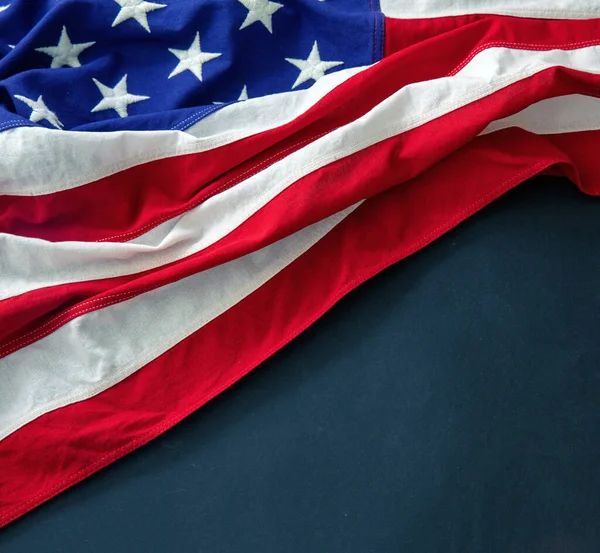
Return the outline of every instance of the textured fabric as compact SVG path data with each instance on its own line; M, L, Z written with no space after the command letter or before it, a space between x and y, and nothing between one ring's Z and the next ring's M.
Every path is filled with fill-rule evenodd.
M262 551L266 553L320 551L336 553L439 553L594 553L600 549L600 512L598 456L600 377L598 273L599 200L583 196L566 181L543 178L519 187L416 255L396 265L354 291L321 320L241 382L157 440L0 531L0 549L3 553L62 552Z
M521 0L517 2L510 0L441 0L422 0L415 2L408 0L380 0L381 8L385 15L397 18L428 18L474 14L495 14L522 17L580 19L588 19L600 16L600 6L585 0L547 0L542 4L536 0Z
M316 40L324 60L341 60L344 68L371 64L381 58L382 25L375 29L375 17L370 2L362 0L343 0L343 9L331 3L314 0L296 0L281 3L229 0L172 0L161 2L138 0L13 0L0 13L0 89L3 95L0 110L0 130L30 124L31 104L42 96L43 107L57 114L52 120L41 120L46 127L95 131L139 130L185 128L240 97L253 98L290 90L298 75L298 69L285 59L307 58ZM269 16L255 19L244 26L249 14L260 15L262 4L284 6ZM124 111L117 114L119 97ZM298 86L306 89L312 80Z
M313 323L346 294L387 267L411 255L534 175L563 175L588 196L599 196L597 99L600 80L600 42L597 12L570 0L557 0L532 12L533 3L490 2L484 14L475 2L423 2L421 18L395 11L410 4L359 0L208 0L153 2L146 0L66 0L36 3L16 0L0 9L0 28L7 38L0 64L0 244L0 527L160 435L251 371Z

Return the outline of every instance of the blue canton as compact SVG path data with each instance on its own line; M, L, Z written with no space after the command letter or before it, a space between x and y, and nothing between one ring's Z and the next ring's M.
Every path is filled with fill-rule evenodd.
M372 64L383 56L383 20L375 0L78 0L0 0L0 131L19 126L38 125L49 128L85 131L184 129L226 104L266 95L307 88L324 75L343 69Z

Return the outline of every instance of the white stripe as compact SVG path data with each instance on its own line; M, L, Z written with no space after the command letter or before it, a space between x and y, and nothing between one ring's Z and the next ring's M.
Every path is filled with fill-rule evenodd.
M0 193L22 196L47 194L80 186L143 163L164 158L207 151L286 124L301 115L339 85L367 68L363 67L344 70L327 75L309 89L250 99L244 102L226 106L183 131L72 132L35 127L21 127L0 132Z
M482 131L482 135L512 127L518 127L533 133L541 135L600 130L600 98L576 94L542 100L511 116L492 122Z
M595 0L380 0L380 8L384 15L394 18L405 19L431 18L475 14L491 14L546 19L588 19L600 17L600 4Z
M47 412L92 397L121 381L235 305L257 289L305 252L361 204L359 203L270 246L239 259L189 277L126 301L80 316L44 338L0 360L0 440L27 423Z
M212 198L190 211L130 243L51 242L5 234L0 236L0 299L11 297L40 287L131 274L154 268L177 260L199 251L221 239L296 181L319 168L402 132L412 129L549 67L558 65L600 74L600 47L588 47L577 50L529 51L495 48L483 51L455 76L413 84L403 88L361 118L319 139L239 184Z

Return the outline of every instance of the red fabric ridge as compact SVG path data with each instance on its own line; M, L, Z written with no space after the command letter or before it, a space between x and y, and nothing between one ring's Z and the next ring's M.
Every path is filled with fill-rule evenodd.
M586 41L598 41L597 21L560 21L526 20L496 16L466 16L433 20L386 20L386 59L341 85L292 122L212 151L149 162L74 189L41 196L3 196L0 206L0 231L49 240L116 241L128 240L166 220L190 209L220 190L233 185L241 178L266 167L284 155L325 134L360 117L395 91L410 83L449 75L471 53L495 43L520 47L532 44L542 48L573 48ZM105 210L97 210L96 205L111 206Z
M0 302L0 356L39 339L78 315L137 295L256 250L368 197L367 201L304 254L244 300L123 381L92 398L45 414L0 441L0 528L45 501L161 434L234 383L308 327L352 289L393 263L416 252L513 187L537 174L565 175L585 193L600 196L600 180L596 160L600 145L599 132L539 136L514 127L480 137L476 136L492 120L510 115L539 100L573 93L597 95L600 76L553 67L411 131L382 142L311 173L287 189L237 229L208 249L157 269L133 275L46 288ZM188 155L146 164L76 189L41 197L3 197L0 212L0 232L11 232L53 240L124 240L184 211L322 135L356 119L405 84L452 74L474 52L497 44L534 48L575 48L597 39L598 21L546 21L495 16L466 16L413 21L386 20L386 59L342 85L292 123L208 153ZM93 206L105 200L112 209L98 216Z
M0 319L4 321L0 331L0 358L39 339L79 315L111 304L241 256L271 243L353 204L413 178L474 138L490 121L512 114L541 99L573 93L595 93L600 81L600 76L553 67L415 129L384 141L324 167L299 180L223 239L202 251L159 268L132 275L40 289L0 302ZM551 136L540 138L532 134L530 140L543 140L548 145L553 144ZM174 158L170 162L174 169L182 158ZM571 154L572 149L567 141L561 145ZM192 182L196 177L192 170L188 178ZM431 136L437 137L433 148Z
M7 469L0 472L0 527L165 431L240 378L311 324L350 290L391 264L415 252L517 184L553 165L576 177L578 186L587 192L600 195L600 183L597 178L585 183L578 180L587 171L569 169L571 160L544 138L534 137L519 129L508 129L477 139L403 186L395 187L370 199L302 256L242 302L195 333L127 379L89 400L71 405L42 416L0 442L0 460ZM593 163L594 149L589 146L580 156L587 163ZM307 291L301 298L295 293L299 289Z

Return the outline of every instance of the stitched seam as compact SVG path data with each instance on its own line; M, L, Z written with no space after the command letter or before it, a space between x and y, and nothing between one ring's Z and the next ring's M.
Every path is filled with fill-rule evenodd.
M129 236L138 236L148 229L156 226L168 220L176 217L194 208L219 192L226 186L231 186L234 180L253 171L252 176L258 172L260 167L264 167L265 163L291 149L307 142L313 141L336 129L331 130L316 136L293 146L275 154L255 167L249 169L240 175L229 181L207 196L195 202L191 205L163 217L136 230L118 234L98 240L96 242L106 242L114 240L119 240ZM441 110L439 107L431 109L428 112L409 118L400 125L390 126L388 136L391 131L391 136L407 129L410 130L412 125L420 121L424 124L430 122L429 117L437 111L444 115L464 105L464 97L457 98L455 102ZM521 78L526 78L536 74L531 72L531 68L521 71L507 75L503 78L498 79L495 86L499 87L493 91L500 90L505 82L510 83L516 82ZM479 93L487 90L491 87L488 82L470 91L472 96L468 103L474 102L480 99ZM340 153L341 156L345 155L346 151L357 151L351 148L347 148ZM539 69L538 65L535 70ZM316 161L321 161L320 158Z
M43 405L19 417L0 433L0 440L37 418L45 414L73 403L89 399L94 396L117 384L160 356L186 338L199 330L201 326L208 324L216 317L220 316L223 312L219 312L211 318L192 319L191 323L185 324L174 333L167 333L162 339L153 341L150 347L144 349L131 359L121 365L110 374L86 389L73 394L67 402L58 400L48 401ZM234 300L230 307L242 300L249 294L253 293L255 289L243 287L236 290L234 296L229 299ZM309 238L308 249L316 242ZM293 262L295 258L291 257L287 263ZM282 260L289 257L284 253ZM282 265L279 270L284 269L286 265ZM242 289L247 291L241 293Z
M207 106L198 112L188 117L182 121L171 127L171 130L181 130L192 125L201 119L205 115L207 115L219 108L216 106Z
M0 346L0 358L8 355L48 335L61 326L72 320L76 317L97 309L100 309L131 298L153 290L164 284L147 287L129 292L114 294L86 301L71 308L45 323L39 327ZM234 185L236 179L232 179L214 191L208 196L199 201L198 204L208 199L219 192L227 186ZM289 149L299 146L308 141L313 140L311 138L294 145L263 161L262 164L266 164L272 158L285 153ZM245 174L253 170L260 169L260 164L237 176L237 179L243 180ZM323 133L314 137L315 140L326 133ZM107 301L114 298L120 298L115 301ZM9 348L12 344L16 344L14 346ZM193 209L193 206L187 209ZM84 306L90 306L83 309Z
M600 130L600 122L593 125L589 125L587 120L580 120L578 121L572 121L567 124L557 126L553 126L541 124L532 126L535 134L546 136L566 133L595 131ZM504 130L511 127L501 127L487 132L481 136L483 136ZM529 131L528 127L523 130Z
M487 43L480 46L476 49L466 58L452 71L447 76L453 76L465 67L469 63L473 60L475 56L485 50L496 47L507 47L515 49L524 50L545 51L565 49L573 49L588 46L596 46L600 44L600 40L596 40L592 41L589 41L551 45L527 44L503 41L496 41Z
M373 9L373 0L369 0L370 10L372 12L373 16L373 54L372 58L374 64L376 61L376 46L377 38L376 40L377 34L377 17Z
M49 188L36 190L36 194L42 195L65 190L75 187L81 186L88 182L105 178L111 174L128 169L135 166L167 157L174 157L187 154L204 152L214 147L219 147L210 144L205 145L205 149L198 151L198 144L194 143L184 146L180 146L175 149L159 149L151 150L142 155L108 166L100 175L91 171L81 174L79 180L70 179L62 182L63 188ZM539 45L531 49L540 50L560 49L560 45L550 46ZM515 43L497 43L500 45L512 45L517 48L522 49L527 49L527 45ZM599 42L591 42L587 43L572 43L571 46L575 48L578 44L587 45L597 45ZM451 76L463 67L462 63L457 69L447 75ZM475 52L478 52L490 46L482 46ZM24 121L21 125L32 126L36 125L27 125ZM570 45L564 44L563 47Z
M178 130L181 128L185 127L187 122L192 120L197 117L200 117L210 109L206 107L195 113L189 116L180 122L171 127L171 130Z
M194 203L190 206L179 210L171 214L162 217L156 221L149 223L141 228L136 230L118 234L98 240L96 242L106 242L114 240L121 240L127 237L138 236L146 231L146 230L156 226L172 218L177 217L187 211L196 207L203 201L207 200L221 190L221 187L208 196ZM524 50L529 49L538 50L549 50L558 48L558 46L530 45L520 45L516 43L504 42L491 42L478 48L455 69L447 75L452 76L463 68L477 54L486 49L498 46L508 46L517 47ZM584 45L593 45L589 42L571 43L573 48ZM234 181L231 181L222 186L229 186ZM314 140L324 135L320 135L307 141ZM281 155L290 149L280 152ZM524 71L516 74L517 75L524 73ZM250 170L242 174L247 174ZM259 164L257 168L263 165ZM416 116L414 119L419 120ZM568 46L567 44L562 46Z
M510 14L495 12L497 11L482 11L474 13L469 13L449 11L445 12L441 10L438 14L427 17L423 13L407 12L389 16L396 19L432 19L444 17L450 17L470 15L496 15L506 17L521 15L539 16L543 14L549 16L551 15L562 16L557 19L565 19L565 17L570 15L579 16L590 19L594 19L600 17L600 11L559 10L555 9L549 9L539 10L524 8L516 8L511 10Z
M494 80L483 84L470 90L468 94L462 96L447 106L437 106L424 113L408 118L399 124L388 126L387 132L381 131L367 135L360 142L360 148L355 147L348 147L341 150L336 155L320 156L313 161L297 178L304 176L313 170L312 166L318 168L319 164L328 159L334 161L359 150L365 148L402 132L406 132L419 126L430 122L437 118L452 112L456 109L475 102L492 93L497 92L506 86L535 75L540 72L553 67L542 64L537 64ZM191 207L187 207L183 210L162 218L161 222L172 218L191 209L212 196L208 196ZM122 238L133 234L147 227L143 227L138 231L134 231L99 240L101 242ZM314 140L337 129L330 130L307 141ZM275 157L286 151L285 150L271 157ZM219 187L212 195L220 191ZM228 181L227 185L232 184ZM151 223L155 225L160 223Z
M330 130L292 145L276 153L221 185L206 196L197 200L189 206L187 206L145 225L139 229L97 240L97 242L103 242L121 239L128 237L138 236L166 221L172 219L193 209L217 194L232 186L234 186L240 182L255 175L267 166L272 159L283 156L292 149L301 147L309 142L314 141L335 129Z
M371 9L374 15L375 21L376 36L377 46L377 55L374 56L374 62L380 61L384 56L384 48L385 40L384 36L385 30L385 18L382 13L379 0L371 0Z
M140 295L156 288L161 285L157 285L137 290L109 295L104 297L88 300L66 310L62 313L33 330L4 344L0 348L0 358L9 355L15 351L32 343L48 335L77 316L130 298L136 295ZM113 298L121 298L109 303L103 303ZM16 346L8 347L17 342Z
M159 434L201 407L274 353L317 320L354 287L394 263L414 253L419 249L425 246L438 233L452 228L461 222L475 208L486 202L491 197L500 193L528 172L532 176L545 165L551 165L553 160L544 160L521 172L471 203L449 222L442 224L402 252L388 260L368 269L341 288L329 303L313 317L290 332L264 355L259 357L257 363L250 363L248 369L241 371L214 391L191 403L177 414L170 417L138 437L109 452L99 459L80 469L68 477L0 516L0 523L10 522L13 515L17 516L28 509L36 506L36 502L41 499L40 503L62 490L63 486L77 483L78 477L88 471L94 472L95 467L101 468L104 461L108 459L115 460L119 457L120 453L130 448L135 449L137 443L141 445Z
M11 121L6 121L1 124L0 127L0 131L4 130L18 126L36 126L33 124L25 121L19 120L9 120Z
M424 114L409 119L398 125L391 126L384 135L378 133L367 135L360 143L360 148L343 148L334 155L319 156L314 161L292 175L291 182L308 174L323 165L324 161L331 162L338 160L356 151L367 147L401 132L414 128L412 123L419 122L424 123L446 113L453 111L457 107L465 105L463 96L449 106L446 106L443 110L438 107L430 110ZM522 78L530 77L545 68L541 66L531 66L525 71L521 71L496 80L492 88L499 89ZM475 102L489 93L490 84L487 83L470 91L468 103ZM268 192L264 191L254 197L259 200ZM123 276L119 272L103 276L104 279L110 276ZM377 142L372 142L374 138Z
M380 4L380 0L376 0L376 6L380 15L381 21L382 22L381 26L380 49L380 59L383 59L385 56L385 52L386 30L386 20L384 16L381 12Z

